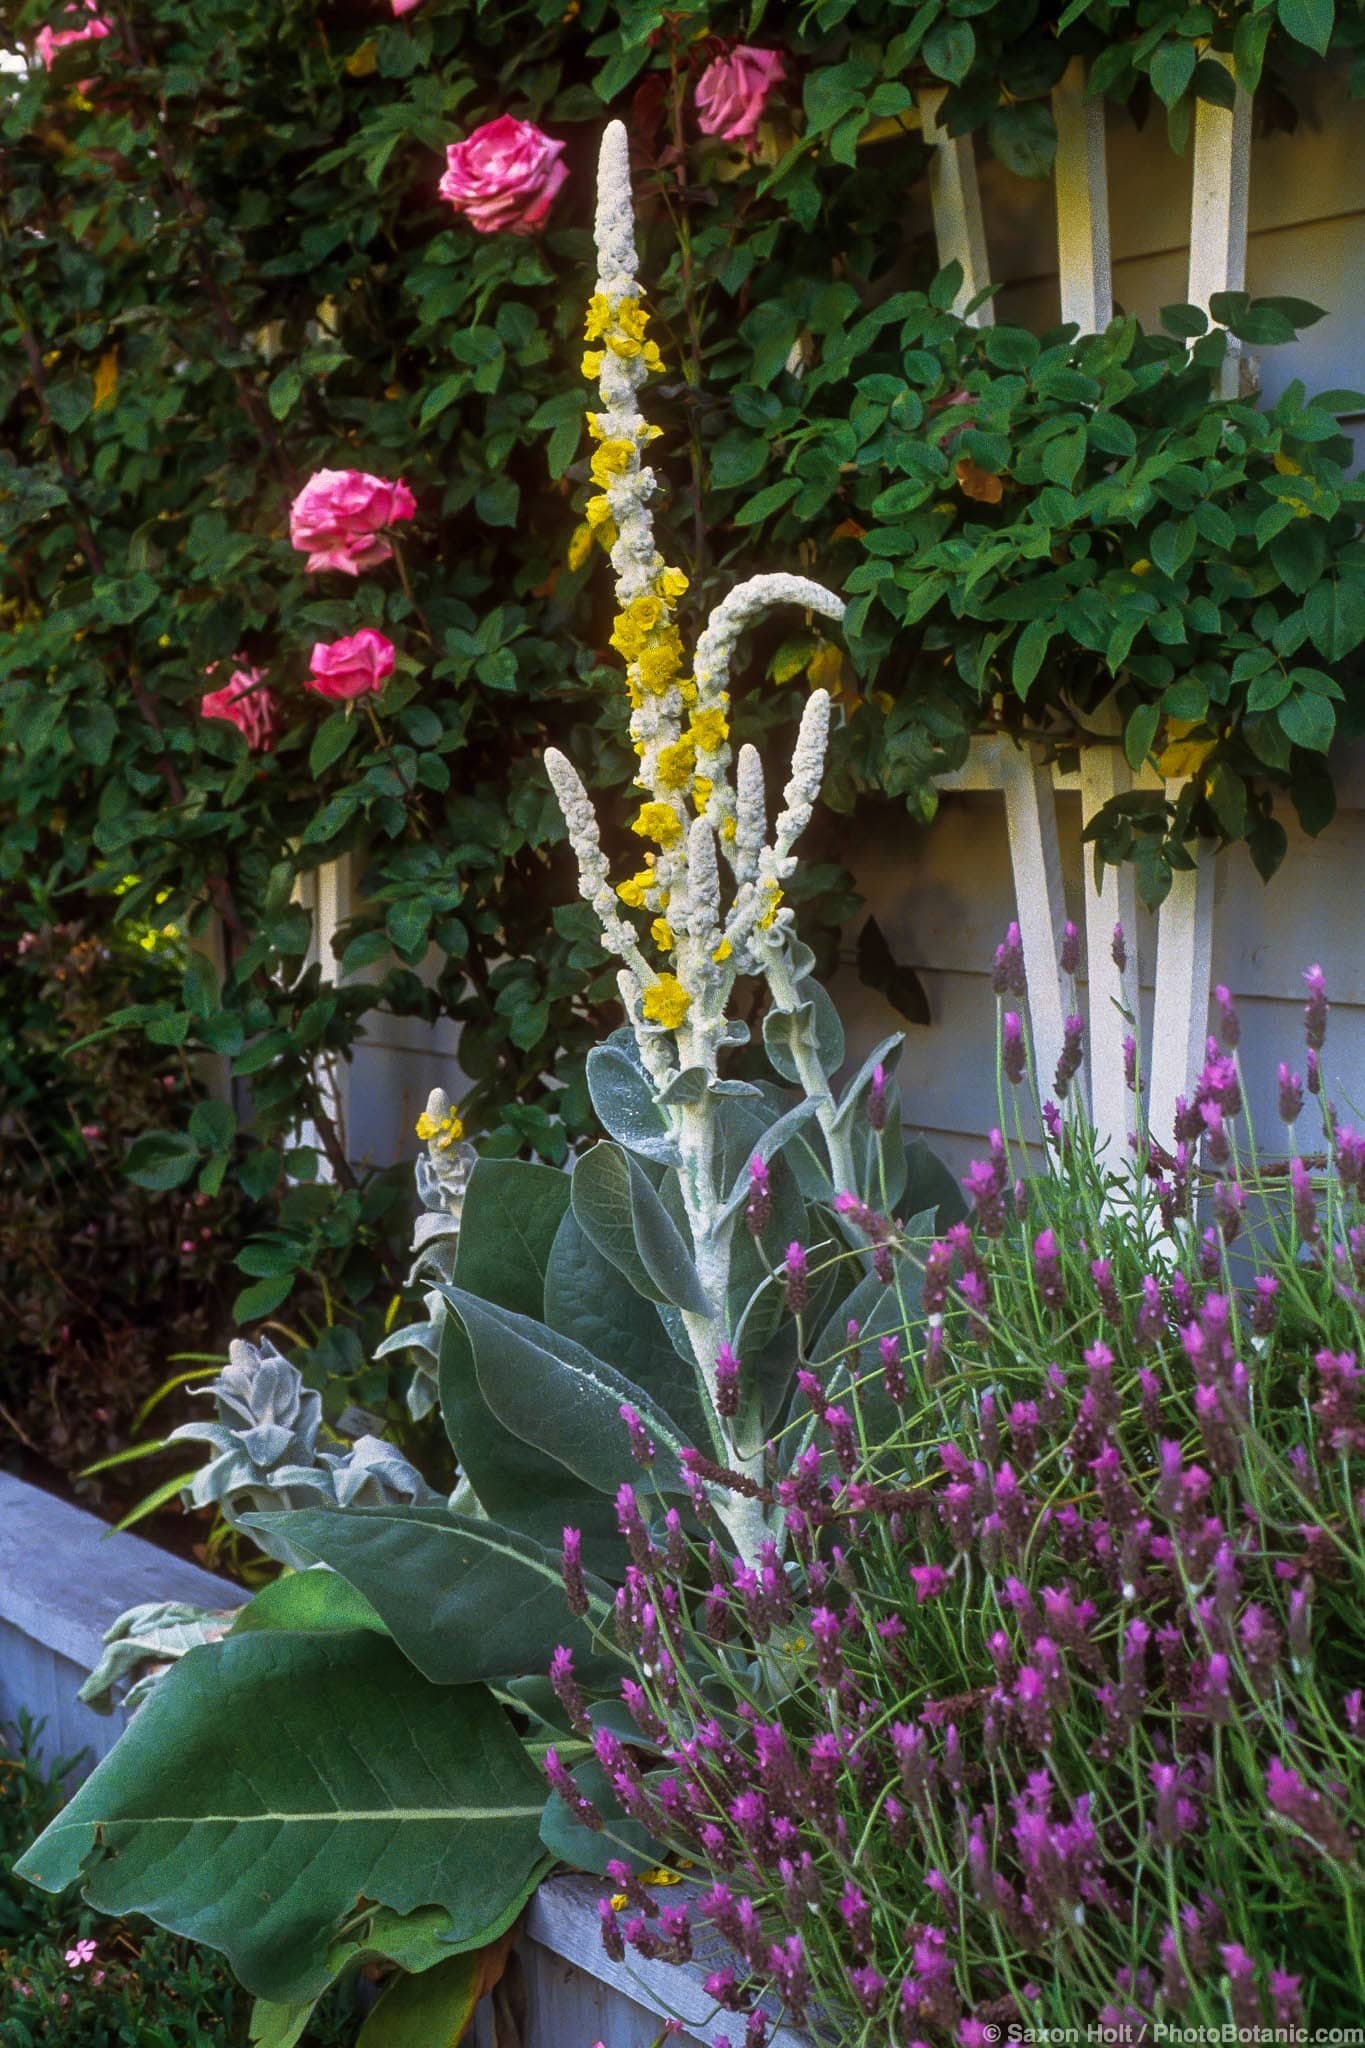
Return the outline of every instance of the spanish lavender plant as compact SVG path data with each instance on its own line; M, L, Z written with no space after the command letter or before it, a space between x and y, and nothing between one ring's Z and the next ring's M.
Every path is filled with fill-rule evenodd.
M1235 1009L1220 996L1220 1033L1170 1147L1137 1141L1126 1172L1099 1155L1068 1072L1058 1077L1041 1164L999 1131L967 1179L975 1211L923 1254L925 1321L867 1345L859 1328L819 1371L800 1367L807 1410L786 1429L768 1487L772 1534L759 1560L736 1555L711 1501L698 1501L701 1536L667 1525L646 1475L619 1507L631 1557L614 1624L636 1667L622 1690L634 1737L598 1719L555 1748L547 1768L586 1826L618 1827L615 1809L706 1875L667 1926L650 1896L603 1907L607 1949L682 1959L722 1941L730 1952L708 1981L749 2044L765 2041L772 2007L843 2048L922 2042L980 2048L1016 2027L1128 2028L1335 2025L1365 2019L1365 1591L1362 1147L1324 1099L1318 1156L1262 1163L1245 1129ZM1019 1067L1008 939L998 985L1002 1098ZM1308 1049L1321 1050L1328 1005L1318 970L1306 976ZM1256 1200L1255 1241L1240 1273L1228 1254L1248 1196ZM595 1814L570 1769L589 1744L603 1778Z

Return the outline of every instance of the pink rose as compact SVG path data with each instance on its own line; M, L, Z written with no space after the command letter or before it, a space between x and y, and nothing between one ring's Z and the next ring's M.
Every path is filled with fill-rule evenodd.
M421 4L421 0L392 0L392 10L395 17L400 17Z
M253 752L267 750L272 744L277 725L276 699L264 683L264 671L256 669L238 669L233 671L225 687L203 694L199 708L203 717L231 722L246 738L249 750ZM211 678L216 672L216 665L206 672Z
M567 169L559 160L565 145L552 139L534 125L504 114L447 149L447 170L440 182L439 193L481 233L506 232L531 235L544 223L556 194L567 177Z
M707 66L696 87L695 100L698 124L703 134L718 136L727 141L745 141L755 134L774 86L785 77L784 59L779 52L741 44L726 55L718 56Z
M304 687L330 701L347 702L380 690L394 668L395 650L392 642L374 629L362 628L355 634L330 643L316 643L312 650L310 675Z
M311 571L333 568L352 575L390 559L393 550L381 531L399 520L413 518L416 509L414 496L404 481L394 482L356 470L322 470L309 479L290 507L291 544L308 554L306 568Z
M78 25L60 30L46 25L40 30L36 39L36 52L45 68L50 69L58 53L65 48L87 41L105 39L111 32L111 25L97 15L97 0L85 0L85 12L92 18L81 24L79 7L72 5L64 9L65 18L75 17Z

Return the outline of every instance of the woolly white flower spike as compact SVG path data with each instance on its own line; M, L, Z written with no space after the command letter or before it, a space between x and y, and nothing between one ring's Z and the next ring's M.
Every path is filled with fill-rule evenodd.
M592 906L609 946L646 980L650 973L633 931L619 912L606 858L602 851L596 814L576 769L558 749L548 748L543 759L560 807L578 867L580 895Z
M702 818L692 823L688 845L688 897L685 926L688 936L698 942L709 953L720 941L720 887L714 835L709 824Z
M740 749L737 764L736 824L731 863L738 884L752 883L757 877L759 856L766 837L767 825L766 802L762 761L755 747L746 742Z
M807 578L782 572L754 576L728 593L712 613L696 645L695 676L701 705L710 704L727 686L731 660L741 634L758 616L780 603L808 608L836 621L841 620L846 608L843 600L826 587Z
M634 237L634 215L630 173L628 132L623 122L615 119L606 126L601 142L598 165L595 240L597 249L599 290L612 299L633 295L637 288L638 259Z
M774 848L779 860L785 861L793 844L808 823L821 788L830 719L831 701L827 691L820 689L813 692L805 705L793 754L791 774L784 793L784 809L778 819L774 836Z

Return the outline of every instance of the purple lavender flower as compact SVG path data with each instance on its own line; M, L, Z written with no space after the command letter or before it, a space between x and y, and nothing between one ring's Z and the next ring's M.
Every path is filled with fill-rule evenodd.
M1321 1853L1335 1861L1347 1864L1352 1859L1354 1846L1349 1829L1322 1794L1308 1786L1298 1772L1286 1767L1281 1760L1272 1759L1266 1770L1266 1796L1272 1810L1309 1838Z
M1059 963L1062 973L1069 976L1075 976L1080 963L1080 935L1075 923L1069 920L1065 923L1059 955Z
M550 1673L552 1687L571 1724L578 1734L585 1736L590 1732L584 1702L574 1675L572 1650L560 1644L552 1654Z
M581 1792L555 1749L551 1747L546 1752L543 1762L546 1777L551 1787L579 1823L595 1832L603 1827L603 1819L595 1806Z
M1255 1981L1255 1963L1245 1949L1237 1944L1225 1944L1218 1950L1228 1979L1228 1995L1233 2019L1238 2027L1259 2028L1263 2011Z
M879 1063L874 1069L868 1095L866 1108L868 1124L874 1132L881 1132L885 1127L887 1116L887 1079L884 1068Z
M1112 1261L1102 1256L1091 1262L1090 1270L1100 1304L1101 1312L1109 1323L1117 1328L1122 1322L1122 1308L1113 1278Z
M899 1406L907 1399L908 1392L900 1341L895 1335L888 1335L879 1340L878 1351L883 1374L883 1384L890 1399Z
M1136 1038L1130 1033L1125 1035L1122 1044L1123 1066L1125 1085L1129 1092L1136 1094L1139 1082Z
M1081 1066L1084 1046L1084 1021L1080 1015L1073 1013L1065 1018L1063 1032L1063 1043L1054 1078L1054 1093L1060 1101L1065 1099L1071 1083Z
M865 1955L872 1946L872 1930L871 1909L865 1896L851 1880L846 1882L838 1902L838 1910L854 1950Z
M812 1611L810 1625L811 1633L815 1641L817 1654L817 1673L820 1685L827 1689L837 1689L846 1673L840 1646L842 1630L839 1618L831 1609L821 1606Z
M1317 1050L1310 1047L1306 1055L1306 1085L1309 1093L1319 1097L1322 1091L1320 1059Z
M652 1465L657 1454L657 1448L645 1430L638 1412L628 1403L621 1403L618 1412L628 1432L631 1457L639 1464L645 1467Z
M1121 923L1116 923L1113 929L1111 947L1111 959L1121 975L1126 971L1128 957L1126 947L1124 930Z
M1214 1190L1213 1205L1215 1220L1224 1245L1230 1245L1239 1234L1245 1214L1245 1193L1237 1180L1219 1180Z
M886 1980L872 1965L864 1965L848 1970L849 1985L861 2009L869 2016L875 2016L886 1988Z
M917 1605L922 1606L941 1595L948 1584L948 1572L941 1566L933 1562L910 1567L909 1575L914 1586Z
M738 1414L740 1393L740 1368L738 1359L728 1343L722 1340L718 1351L715 1370L717 1414L724 1419L732 1419Z
M1141 1282L1142 1298L1135 1324L1135 1340L1142 1349L1151 1348L1160 1343L1166 1333L1167 1325L1159 1284L1153 1275L1147 1274Z
M1020 930L1017 923L1012 922L1007 928L1005 939L996 949L992 974L992 989L998 995L1010 994L1022 1001L1026 996L1027 988Z
M771 1945L768 1956L768 1967L776 1988L786 2007L788 2016L799 2027L805 2020L810 1987L803 1944L799 1935L793 1934L782 1943Z
M1318 964L1304 971L1302 978L1308 993L1304 1011L1305 1038L1308 1048L1315 1052L1320 1051L1324 1043L1329 1010L1323 970Z
M609 1899L604 1897L598 1900L599 1927L603 1949L609 1958L617 1963L625 1960L625 1946L615 1913Z
M1301 1077L1290 1069L1287 1063L1281 1062L1278 1068L1278 1109L1280 1120L1292 1127L1303 1109L1303 1087Z
M1285 2032L1302 2029L1305 2020L1301 1994L1302 1978L1277 1969L1272 1969L1269 1982L1274 2026Z
M745 1225L753 1237L758 1238L767 1226L771 1215L771 1190L768 1166L759 1154L753 1154L749 1161L749 1193L745 1208Z
M1059 1312L1065 1305L1065 1292L1058 1245L1054 1232L1049 1228L1039 1233L1034 1241L1032 1253L1035 1277L1041 1298L1046 1307Z
M1240 1042L1240 1022L1232 994L1228 986L1219 984L1215 987L1214 995L1219 1017L1219 1033L1223 1044L1229 1052L1235 1050Z
M1307 1245L1317 1244L1319 1236L1316 1202L1309 1173L1301 1158L1296 1156L1290 1163L1291 1199L1296 1226L1300 1237Z
M855 1470L859 1458L853 1418L842 1405L826 1407L822 1422L829 1433L836 1461L841 1472L850 1477Z
M566 1526L562 1532L561 1568L567 1604L571 1613L579 1617L587 1612L589 1603L583 1576L581 1556L581 1531Z
M1007 1080L1013 1085L1022 1084L1026 1074L1026 1048L1021 1018L1017 1012L1009 1011L1004 1014L1002 1021L1002 1066Z
M784 1266L784 1296L788 1309L794 1314L802 1313L806 1305L808 1286L808 1260L804 1247L797 1241L792 1241L787 1248Z
M1279 1287L1278 1279L1272 1273L1255 1276L1249 1318L1252 1331L1258 1335L1268 1335L1274 1330L1277 1314Z
M984 1235L993 1239L1003 1235L1008 1223L1003 1202L1003 1186L996 1164L992 1161L972 1161L962 1183L975 1209L977 1220Z

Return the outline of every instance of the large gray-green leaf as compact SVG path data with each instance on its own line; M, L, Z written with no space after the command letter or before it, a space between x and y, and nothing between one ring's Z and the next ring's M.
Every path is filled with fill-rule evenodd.
M591 1100L600 1122L611 1136L632 1151L665 1163L672 1163L678 1156L663 1112L656 1104L653 1087L637 1060L622 1045L609 1043L593 1048L587 1056L586 1075Z
M826 1078L842 1065L845 1045L843 1027L831 998L819 983L809 977L798 985L799 1005L792 1011L769 1010L763 1021L764 1042L770 1062L782 1079L792 1083L800 1081L795 1049L799 1044L809 1049Z
M879 1065L888 1074L894 1070L904 1046L904 1034L896 1033L885 1038L869 1052L856 1073L843 1089L833 1121L837 1130L848 1130L863 1104L862 1099Z
M503 1424L485 1399L476 1370L474 1347L459 1314L446 1315L442 1334L439 1378L441 1415L465 1476L483 1510L495 1519L525 1533L552 1550L559 1542L564 1525L573 1525L582 1531L585 1558L598 1570L619 1566L620 1543L614 1512L596 1489L584 1484L551 1448L541 1450ZM620 1419L616 1421L616 1439L622 1441Z
M588 1628L566 1608L558 1554L496 1522L473 1519L440 1507L299 1511L277 1516L291 1545L328 1566L372 1605L406 1656L434 1683L452 1685L544 1674L557 1643L573 1649L580 1673L600 1664L604 1678L614 1668L612 1660L597 1656ZM599 1622L610 1614L611 1590L604 1582L593 1581Z
M482 1687L432 1687L385 1637L364 1629L350 1634L249 1633L188 1654L165 1676L117 1745L23 1858L21 1875L56 1892L83 1875L87 1900L106 1913L142 1912L194 1940L223 1949L246 1988L275 2002L307 1999L328 1982L328 1948L361 1897L403 1913L434 1904L449 1912L454 1940L486 1927L523 1890L539 1860L544 1788L504 1713Z
M573 1213L595 1247L649 1300L673 1304L689 1312L705 1315L709 1308L686 1241L666 1211L641 1168L622 1147L603 1140L578 1159L571 1179Z
M456 1284L520 1314L540 1316L543 1310L544 1275L552 1242L570 1198L570 1178L558 1169L534 1163L480 1158L474 1165L463 1200L455 1274Z
M331 1572L296 1569L263 1587L235 1616L231 1630L235 1634L264 1630L331 1632L370 1628L382 1633L386 1625L372 1604L347 1580ZM367 1509L340 1510L328 1508L322 1514L340 1519L348 1515L368 1513ZM248 1516L248 1523L259 1518Z
M618 1857L631 1863L637 1870L661 1863L664 1852L645 1829L624 1815L603 1770L592 1757L574 1767L571 1775L580 1792L592 1802L606 1822L601 1831L590 1829L574 1817L555 1792L549 1794L541 1824L541 1839L547 1850L572 1868L604 1875L608 1861Z
M765 1129L756 1140L740 1172L734 1176L730 1191L720 1210L720 1221L726 1221L747 1203L751 1188L749 1161L755 1157L769 1163L791 1141L802 1128L818 1115L819 1103L808 1097L786 1111Z
M652 1473L657 1484L678 1490L682 1483L676 1455L685 1440L676 1425L638 1385L577 1344L546 1327L450 1288L444 1290L463 1322L472 1346L479 1389L496 1418L522 1440L548 1453L598 1492L613 1494L634 1472L620 1409L624 1402L635 1408L659 1451Z
M570 1209L561 1221L546 1273L544 1319L550 1327L627 1374L673 1417L692 1443L704 1441L705 1426L689 1347L681 1356L665 1327L658 1306L638 1294L613 1265L597 1251Z

